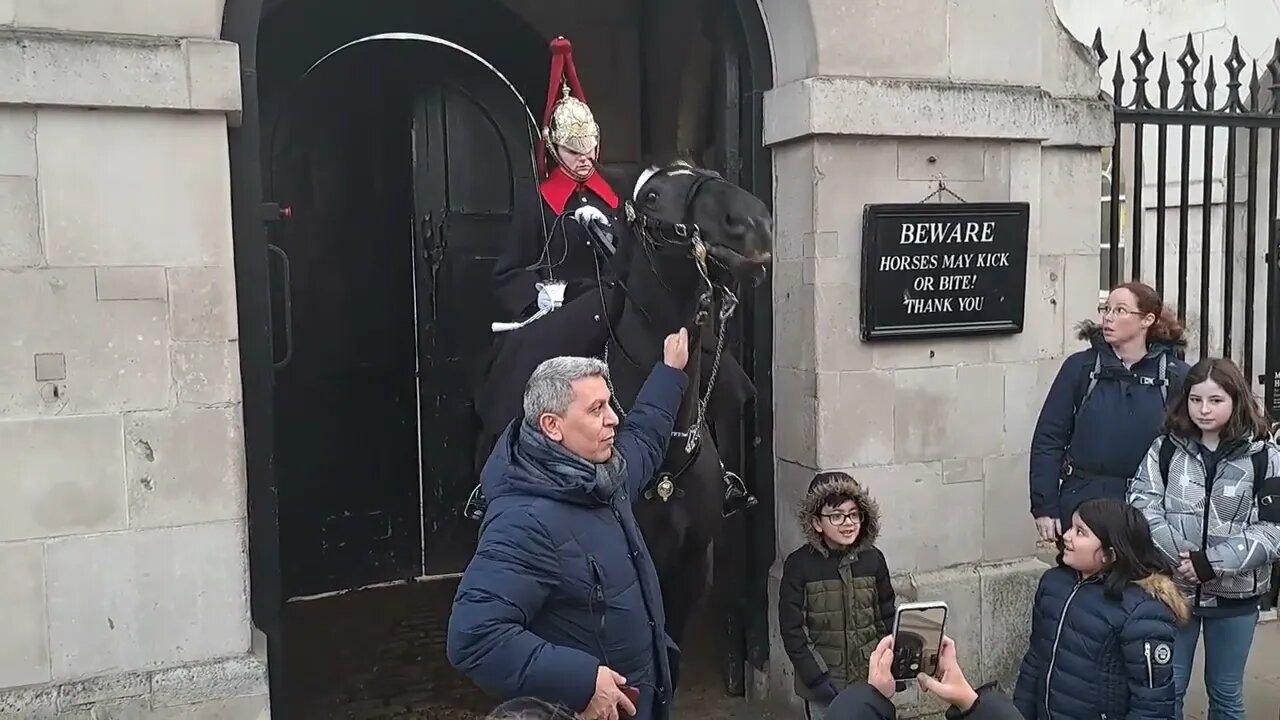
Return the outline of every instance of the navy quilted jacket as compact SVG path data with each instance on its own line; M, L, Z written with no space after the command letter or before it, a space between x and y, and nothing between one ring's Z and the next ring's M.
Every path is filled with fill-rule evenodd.
M1167 720L1174 716L1173 648L1178 620L1187 617L1188 609L1170 578L1160 574L1127 586L1119 600L1106 597L1099 577L1081 581L1077 572L1061 566L1044 573L1035 597L1030 647L1021 666L1014 697L1017 708L1027 720L1096 720L1100 718L1138 720Z

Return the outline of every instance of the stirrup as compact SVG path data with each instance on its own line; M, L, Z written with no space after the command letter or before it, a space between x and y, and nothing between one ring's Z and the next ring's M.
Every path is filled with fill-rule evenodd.
M482 520L487 509L487 501L484 496L481 485L477 484L469 496L464 506L461 514L466 518L471 520L478 521Z
M758 504L758 499L748 491L744 481L735 473L725 470L723 478L725 485L725 493L722 508L722 517L727 518L741 511L751 508Z

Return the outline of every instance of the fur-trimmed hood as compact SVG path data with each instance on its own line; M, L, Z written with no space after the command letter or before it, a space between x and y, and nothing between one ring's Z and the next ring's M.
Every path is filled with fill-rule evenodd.
M826 499L834 495L847 495L852 497L862 516L862 523L857 540L852 547L853 552L874 545L880 529L880 513L878 505L862 485L847 476L834 476L825 473L819 475L812 481L806 494L798 509L797 516L803 536L810 545L825 557L829 552L819 532L814 529L812 521L820 512Z
M1189 621L1191 613L1190 605L1179 591L1174 581L1165 574L1153 574L1135 583L1149 595L1165 604L1173 613L1179 625L1183 625Z
M1078 339L1089 342L1095 348L1108 346L1103 336L1103 326L1095 320L1084 320L1076 324L1076 335ZM1161 353L1167 353L1174 357L1181 359L1185 349L1188 344L1186 337L1182 336L1175 340L1167 340L1157 341L1149 344L1149 355L1155 355Z

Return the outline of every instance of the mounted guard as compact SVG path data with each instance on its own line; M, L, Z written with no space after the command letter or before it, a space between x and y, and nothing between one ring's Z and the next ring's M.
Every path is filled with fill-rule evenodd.
M583 91L569 41L559 36L550 44L551 68L546 102L535 161L540 182L538 195L517 197L509 241L494 267L494 285L505 322L492 323L497 335L483 382L478 383L475 405L487 434L496 437L519 412L524 383L541 361L560 355L600 357L626 296L618 277L620 268L626 268L632 248L619 192L600 167L601 131ZM709 377L716 339L708 335L703 345L705 382L715 380L707 412L709 421L733 417L755 395L755 388L735 359L726 353L719 362L718 377Z

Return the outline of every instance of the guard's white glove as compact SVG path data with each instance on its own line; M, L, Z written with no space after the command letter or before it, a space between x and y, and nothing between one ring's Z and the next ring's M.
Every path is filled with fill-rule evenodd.
M536 284L538 290L537 303L539 310L544 310L548 311L553 310L559 307L563 304L566 286L563 281L551 281L546 283L541 282Z
M583 205L574 211L573 218L580 224L585 227L589 227L593 223L599 223L607 228L612 226L608 216L597 208L590 205Z

